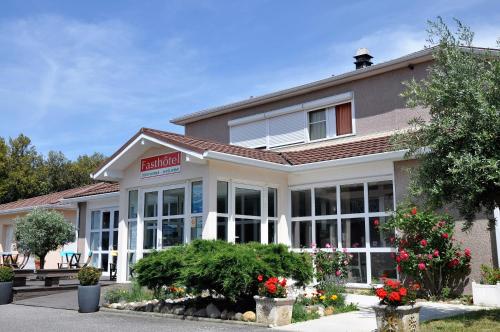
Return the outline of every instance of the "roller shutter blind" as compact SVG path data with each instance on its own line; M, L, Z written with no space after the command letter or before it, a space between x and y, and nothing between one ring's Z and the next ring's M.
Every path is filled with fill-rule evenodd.
M269 146L272 147L283 145L296 143L300 143L305 141L305 118L303 112L296 112L288 114L275 117L269 119Z
M267 143L267 129L266 120L259 121L232 126L230 128L230 138L231 144L247 147L255 148L258 147L266 147Z
M336 135L343 135L352 133L352 118L351 103L346 103L335 106L336 118Z

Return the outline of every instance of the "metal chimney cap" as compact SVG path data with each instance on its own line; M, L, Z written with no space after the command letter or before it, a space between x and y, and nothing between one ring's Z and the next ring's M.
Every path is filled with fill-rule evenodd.
M369 55L369 50L366 48L358 48L356 52L356 56L367 55Z

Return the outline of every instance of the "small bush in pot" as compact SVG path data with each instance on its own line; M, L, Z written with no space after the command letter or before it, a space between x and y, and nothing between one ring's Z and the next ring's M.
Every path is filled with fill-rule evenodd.
M0 266L0 305L7 304L12 302L12 291L14 276L14 272L12 268L4 266Z
M85 267L80 270L78 274L78 278L80 282L78 289L78 294L79 312L86 313L95 312L99 310L100 290L99 280L101 276L101 270L94 267Z

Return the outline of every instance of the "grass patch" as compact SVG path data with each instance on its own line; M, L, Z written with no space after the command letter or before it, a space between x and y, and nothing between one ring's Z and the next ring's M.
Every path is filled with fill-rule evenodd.
M296 303L293 305L292 318L292 323L294 323L311 320L320 318L320 315L316 312L308 312L303 304Z
M428 321L421 324L420 329L421 332L441 331L452 332L479 331L500 331L500 309L493 310L482 310L468 313L448 318L437 320Z
M153 292L144 287L142 287L134 281L129 287L125 287L115 288L109 290L105 293L104 298L107 303L118 303L122 301L127 302L138 302L150 300L154 298Z
M334 315L335 314L344 313L354 311L360 310L359 309L357 305L358 304L350 303L339 307L335 307Z

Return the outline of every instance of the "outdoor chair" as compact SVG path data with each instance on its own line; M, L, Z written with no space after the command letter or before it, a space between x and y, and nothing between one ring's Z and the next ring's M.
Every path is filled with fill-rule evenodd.
M26 266L29 260L30 256L30 251L23 253L23 259L20 264L19 262L18 264L18 269L24 269Z
M86 262L82 264L79 263L77 267L80 268L82 268L88 266L91 262L93 254L93 253L91 250L89 254Z

